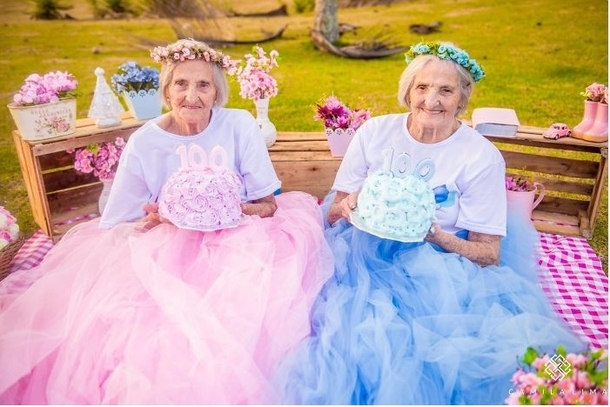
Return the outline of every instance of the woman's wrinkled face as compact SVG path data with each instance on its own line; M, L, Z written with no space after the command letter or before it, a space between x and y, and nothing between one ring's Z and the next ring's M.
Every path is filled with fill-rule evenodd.
M172 77L171 82L167 88L167 96L174 118L179 122L189 125L203 124L205 127L209 122L212 108L216 99L216 90L213 83L213 67L208 62L198 60L180 62L175 68Z
M452 124L457 115L458 109L461 99L461 94L459 88L459 75L452 61L432 60L416 75L408 96L411 103L411 108L413 119L419 126L427 128L433 128L446 126L451 123Z

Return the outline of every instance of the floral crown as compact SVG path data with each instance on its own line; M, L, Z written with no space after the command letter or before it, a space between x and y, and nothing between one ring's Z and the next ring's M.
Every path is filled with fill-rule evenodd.
M486 76L481 66L464 51L456 47L449 43L443 42L433 42L427 43L421 42L409 48L409 50L405 53L405 60L407 64L411 63L417 56L424 55L433 55L439 58L452 61L465 68L471 75L476 83Z
M157 46L151 52L151 57L157 62L168 65L185 61L198 59L213 63L229 73L236 69L240 60L233 60L228 56L210 47L205 43L191 39L181 39L174 43L166 46Z

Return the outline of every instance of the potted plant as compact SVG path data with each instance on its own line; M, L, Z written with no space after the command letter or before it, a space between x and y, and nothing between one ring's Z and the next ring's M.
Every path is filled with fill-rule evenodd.
M27 140L37 140L66 135L74 133L76 129L76 90L78 83L74 76L67 72L56 71L40 75L35 73L28 76L19 91L13 97L13 102L8 107L20 133L21 137Z
M505 178L505 184L507 192L507 203L508 211L518 213L530 220L532 211L536 208L545 196L545 188L543 184L529 181L522 177L515 177L508 175ZM538 196L536 199L536 193L538 190Z
M314 120L320 121L324 122L325 132L328 138L332 156L342 157L345 153L357 129L367 120L371 117L370 111L363 109L351 109L334 96L330 96L315 104L315 111Z
M111 82L114 90L123 97L130 111L135 118L139 120L144 120L156 117L160 115L162 110L161 99L159 92L159 72L156 68L148 67L143 67L133 61L128 61L119 66L117 73L111 76Z
M98 203L98 207L100 214L102 213L108 198L112 184L118 165L120 157L126 143L123 137L118 137L113 141L104 142L99 144L93 143L84 148L76 149L68 149L67 152L74 155L74 169L83 173L92 173L99 178L103 186L101 194Z
M276 140L277 132L275 127L268 117L269 103L270 98L277 95L278 91L277 81L269 74L272 68L278 66L278 59L279 53L275 50L270 51L268 57L266 52L259 46L253 46L252 53L244 54L245 60L240 63L235 70L230 71L230 75L235 77L239 83L240 87L240 96L245 99L249 99L253 101L256 107L256 119L263 134L267 147L272 146Z

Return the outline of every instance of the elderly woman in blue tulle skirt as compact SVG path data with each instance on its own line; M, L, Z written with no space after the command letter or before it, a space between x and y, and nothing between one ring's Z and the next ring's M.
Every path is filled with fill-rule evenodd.
M408 49L407 65L399 81L398 101L411 112L379 116L366 121L358 130L340 166L331 192L324 204L328 222L326 235L335 255L335 274L323 289L313 310L312 334L284 362L274 382L286 403L341 404L502 404L511 392L511 376L516 372L520 356L530 347L552 353L560 343L570 351L582 351L586 346L553 311L537 282L536 251L539 236L530 222L507 213L505 186L505 162L497 147L457 118L466 108L475 83L485 76L481 66L464 51L449 43L420 43ZM430 232L417 239L390 238L353 222L364 200L363 184L381 170L398 177L415 176L426 180L435 193L436 213ZM412 220L407 215L402 221L407 231Z

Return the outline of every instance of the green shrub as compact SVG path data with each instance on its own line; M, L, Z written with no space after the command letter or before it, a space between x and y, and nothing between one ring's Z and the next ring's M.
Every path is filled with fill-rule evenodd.
M62 5L59 0L32 0L35 6L35 10L30 14L32 19L43 20L54 20L61 19L65 17L59 10L67 10L72 8L72 6Z
M294 4L296 12L300 14L310 12L314 10L315 4L315 0L294 0Z

